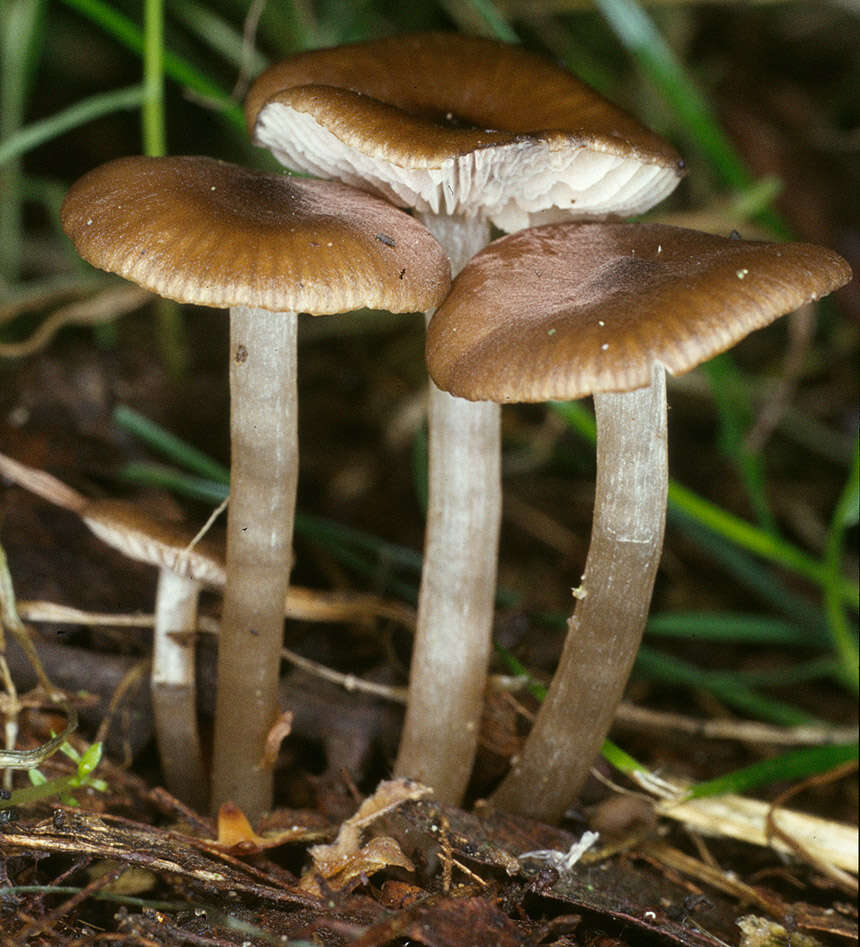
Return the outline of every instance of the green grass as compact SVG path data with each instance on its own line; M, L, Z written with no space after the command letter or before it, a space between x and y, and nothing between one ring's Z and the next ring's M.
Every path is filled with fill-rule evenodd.
M834 548L826 559L816 558L770 531L752 524L725 510L674 480L669 480L668 499L669 510L687 517L735 547L752 553L797 574L823 588L841 605L848 605L856 612L860 598L860 588L855 580L844 576L838 567L834 567L834 559L841 564L839 553L849 514L856 511L856 503L852 506L851 499L856 496L856 467L846 488L848 494L840 505L845 513L834 515L843 526L832 535ZM554 403L551 407L569 424L570 428L593 445L596 440L596 431L593 417L581 402L569 403Z
M147 92L142 83L129 87L92 95L49 117L32 123L21 129L4 137L0 143L0 166L8 164L30 151L52 141L70 131L111 113L124 110L140 109L146 100Z
M145 133L148 146L158 150L164 135L164 117L158 103L162 98L160 88L165 77L218 106L220 115L240 129L245 129L240 105L231 99L229 91L210 79L205 70L184 57L175 53L166 45L159 27L158 15L148 21L149 32L143 24L137 24L103 0L62 0L65 4L89 20L95 29L104 31L125 48L142 58L147 94L146 121L147 129ZM146 0L149 7L159 5L152 0Z
M729 792L743 793L764 785L800 780L835 769L844 764L858 759L858 743L848 744L806 748L785 753L711 780L698 784L689 790L689 798L701 798Z

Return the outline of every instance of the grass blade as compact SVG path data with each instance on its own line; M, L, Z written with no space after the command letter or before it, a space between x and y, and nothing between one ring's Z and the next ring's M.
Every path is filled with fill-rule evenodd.
M228 486L222 482L192 475L168 466L147 462L128 462L117 473L118 478L126 482L168 490L184 497L217 506L228 496Z
M245 135L245 124L242 109L226 92L208 78L206 74L181 57L166 49L163 52L164 73L178 83L218 106L218 112ZM144 40L142 31L136 24L102 0L62 0L65 4L90 20L125 46L139 55L143 54Z
M754 452L747 446L747 437L752 421L749 387L732 359L727 354L719 355L702 366L704 374L708 379L716 406L720 424L719 447L735 468L743 484L756 520L765 532L777 535L776 522L767 499L764 463L761 453Z
M805 597L793 591L775 574L770 566L749 554L703 526L691 517L670 509L668 519L673 529L685 534L697 547L724 570L727 575L758 597L760 601L775 609L799 627L807 630L810 640L820 644L827 639L827 626L825 614Z
M181 22L195 37L238 69L249 69L252 75L258 75L268 64L268 60L260 51L247 49L241 32L226 20L201 3L197 3L192 0L171 0L170 15Z
M838 662L831 654L819 656L795 665L776 667L764 670L740 670L737 677L752 686L768 686L785 687L807 683L811 681L838 677L840 669Z
M45 3L41 0L6 0L0 8L0 141L5 141L20 131L24 121L35 61L42 46L39 40L44 20ZM19 162L11 159L0 175L0 283L11 284L17 280L21 264L21 246L24 175Z
M143 154L150 156L161 156L167 153L164 111L164 21L163 0L145 0L144 11L143 79L146 94L141 113L142 124Z
M857 693L860 688L860 656L858 652L858 637L856 629L850 627L844 610L841 589L842 580L841 567L843 557L845 533L848 528L857 524L860 513L860 450L855 450L852 467L831 519L825 553L825 579L824 602L834 646L841 665L841 678Z
M808 628L781 619L755 614L691 612L675 611L650 615L645 632L650 635L702 641L735 643L739 642L756 645L771 645L808 647L822 642L824 636L811 634Z
M639 651L635 664L636 672L649 679L677 686L683 685L708 691L726 703L750 716L784 726L796 726L822 722L813 716L797 708L780 701L759 694L736 674L720 671L708 671L673 656L642 646Z
M543 701L546 696L547 689L532 677L525 666L507 649L498 643L494 643L495 652L508 671L522 678L529 693L539 701ZM636 773L648 773L647 768L610 740L605 740L601 748L601 755L616 769L631 776Z
M669 104L682 131L698 145L723 183L736 190L741 190L751 185L751 178L742 160L716 120L709 105L652 21L635 0L595 0L595 5L612 30L634 58L642 71Z
M490 36L501 41L517 45L520 41L518 35L505 18L498 10L492 0L468 0L468 4L480 17L486 25Z
M673 509L691 516L699 523L741 547L802 576L821 587L831 583L840 600L856 608L860 597L856 583L839 574L834 577L826 564L821 562L784 540L752 525L728 512L674 481L669 487L669 501Z
M788 542L730 513L675 481L670 479L668 491L669 510L686 514L697 523L744 549L800 575L819 586L826 587L831 584L839 600L856 609L860 603L860 589L856 583L838 573L834 577L830 565L816 559ZM591 443L595 443L596 435L593 418L579 402L552 402L551 406L570 426Z
M155 422L126 405L118 405L113 412L114 423L172 462L201 477L225 485L229 483L229 469L203 452L193 447ZM218 501L223 500L226 491L222 491L222 495Z
M858 743L843 745L836 745L799 749L751 765L708 781L698 783L689 790L687 798L700 798L727 793L743 793L755 788L779 782L791 782L828 771L858 758Z
M145 100L146 93L142 84L95 95L82 100L48 118L29 124L7 138L0 143L0 166L37 147L73 129L113 112L140 107Z

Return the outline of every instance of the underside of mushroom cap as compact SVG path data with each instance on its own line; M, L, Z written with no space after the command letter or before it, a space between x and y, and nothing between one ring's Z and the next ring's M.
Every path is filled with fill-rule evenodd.
M279 311L309 312L320 315L367 307L405 313L426 310L441 301L450 283L449 264L437 242L419 222L380 199L337 182L301 180L254 171L205 157L146 158L137 156L115 160L88 173L69 190L61 210L62 225L82 257L94 265L120 275L160 295L182 302L225 308L240 305Z
M727 349L754 330L844 285L852 277L848 264L832 250L804 243L778 244L727 238L660 224L571 223L546 226L509 235L487 246L463 269L428 327L426 352L429 372L439 387L463 398L507 403L574 399L598 392L624 391L648 386L655 362L677 376Z
M81 517L92 532L104 542L130 558L170 571L180 576L211 586L224 585L225 568L220 552L204 538L192 545L193 536L172 523L155 519L145 514L132 504L117 500L104 499L89 502L81 511Z
M563 69L518 47L476 37L431 32L305 53L272 67L255 82L246 102L246 117L256 139L289 167L371 188L397 203L430 212L485 216L502 228L511 230L540 222L547 217L639 213L665 197L681 179L683 163L668 144Z

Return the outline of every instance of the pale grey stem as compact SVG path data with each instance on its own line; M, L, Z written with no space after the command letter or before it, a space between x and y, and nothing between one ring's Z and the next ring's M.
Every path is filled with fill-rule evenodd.
M500 406L487 402L469 402L441 391L430 383L428 412L428 510L416 632L410 673L408 706L394 774L416 779L432 787L438 801L450 804L460 803L468 782L476 752L491 643L501 507L500 446ZM454 275L488 242L489 231L485 222L424 214L419 216L449 254Z
M263 764L266 737L278 714L277 696L284 609L290 565L298 469L296 315L239 307L230 310L231 490L228 516L227 575L217 669L217 691L213 762L212 807L232 799L252 821L272 806L274 773Z
M157 743L165 784L172 794L197 811L204 812L208 803L208 788L197 722L194 637L196 632L200 583L162 568L158 580L154 625L151 688Z
M655 366L651 387L628 393L595 395L597 426L597 476L593 527L583 580L575 594L578 599L558 668L522 752L492 799L498 807L546 821L557 822L580 791L605 738L630 673L644 629L663 542L668 476L667 459L665 374L662 366Z

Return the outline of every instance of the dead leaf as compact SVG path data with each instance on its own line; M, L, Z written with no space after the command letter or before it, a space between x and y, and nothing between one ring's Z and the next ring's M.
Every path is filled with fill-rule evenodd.
M414 871L414 865L404 854L396 840L388 836L378 836L369 840L367 844L353 851L330 851L313 853L314 867L303 875L299 887L310 894L323 895L320 878L325 879L327 888L339 891L346 890L354 881L362 882L376 872L389 867L399 867L411 872ZM319 849L332 850L337 846L315 846Z
M227 802L220 806L218 814L218 846L226 850L255 852L261 850L264 839L255 833L241 809L235 803Z
M309 851L314 863L301 878L300 886L303 890L316 894L322 893L318 879L323 878L330 889L342 890L358 878L368 876L386 867L401 867L413 872L414 867L395 840L388 836L377 836L361 846L361 836L364 829L374 821L406 802L426 797L432 792L429 788L415 782L401 779L381 782L373 795L364 800L355 815L343 823L333 844L312 846Z
M254 831L241 809L231 801L221 805L218 815L218 839L207 843L207 847L234 855L244 855L257 854L265 850L277 847L290 842L306 841L310 838L318 837L318 832L299 825L261 835Z

